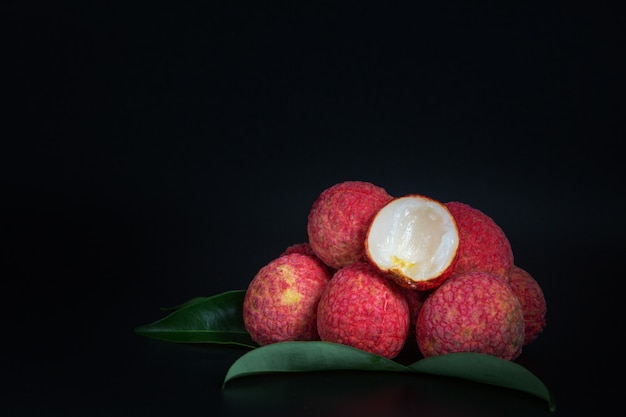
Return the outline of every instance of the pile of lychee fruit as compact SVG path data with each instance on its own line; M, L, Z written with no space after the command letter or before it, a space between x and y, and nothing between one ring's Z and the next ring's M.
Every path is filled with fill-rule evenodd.
M492 218L476 208L458 201L442 202L421 194L392 197L384 188L366 181L343 181L323 190L313 203L307 219L308 241L295 243L257 272L246 290L243 307L244 326L254 340L261 346L284 341L307 341L318 340L343 344L391 359L397 357L410 340L424 357L459 352L478 352L509 360L517 358L525 345L533 341L546 326L546 303L542 289L530 273L515 264L511 244L503 231Z

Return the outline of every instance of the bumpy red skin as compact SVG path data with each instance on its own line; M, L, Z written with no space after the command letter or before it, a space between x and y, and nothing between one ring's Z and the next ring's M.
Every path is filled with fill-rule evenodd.
M281 255L285 255L293 253L298 253L310 256L319 261L328 271L331 276L333 275L336 270L330 267L323 262L313 251L309 243L307 242L302 242L300 243L292 244L285 249Z
M322 295L318 307L318 329L321 340L343 344L388 358L393 358L399 354L405 344L409 326L409 308L405 297L400 288L367 262L357 261L338 270L330 281Z
M407 337L415 337L415 328L419 312L424 302L430 293L429 291L420 291L404 287L401 287L406 297L409 309L409 333Z
M425 357L458 352L474 352L488 354L507 360L515 359L521 354L524 338L524 323L521 305L508 283L493 274L484 272L471 272L451 277L426 299L419 313L416 328L416 339L420 350Z
M527 271L516 265L514 265L511 271L510 279L509 283L520 302L523 311L525 326L525 331L524 346L536 339L546 326L546 319L547 307L545 297L542 289L539 284Z
M493 219L481 211L467 204L455 201L444 203L455 219L459 235L459 244L456 258L451 275L475 271L489 272L499 276L507 283L510 278L510 273L514 260L512 249L509 240L501 228L497 225Z
M246 292L243 305L243 318L245 327L255 342L262 346L281 341L298 341L319 340L317 329L317 306L322 293L331 278L328 268L318 260L310 256L298 253L294 253L278 257L260 269L250 283Z
M281 255L284 255L292 253L298 253L316 257L316 256L308 242L302 242L300 243L292 244L285 249Z
M332 268L338 269L351 263L365 259L365 240L368 228L375 214L387 203L393 198L384 189L369 182L357 181L346 181L334 185L324 190L314 202L308 216L307 230L309 243L317 256L326 264Z

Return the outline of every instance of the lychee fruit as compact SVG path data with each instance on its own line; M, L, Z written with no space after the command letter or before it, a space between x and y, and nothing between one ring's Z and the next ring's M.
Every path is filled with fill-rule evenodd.
M513 360L521 354L524 338L524 320L521 304L509 284L496 275L486 272L468 272L451 277L434 291L425 301L420 310L416 326L416 339L419 348L424 357L460 352L472 352L488 354L507 360Z
M309 243L307 242L299 242L301 243L296 243L289 246L282 252L281 256L293 253L298 253L313 257L315 259L321 263L328 271L331 277L336 270L325 264L313 251Z
M267 264L260 269L249 284L244 297L243 308L243 317L244 325L253 340L261 346L282 341L300 341L319 340L317 329L317 306L322 293L331 278L329 271L320 261L310 256L298 253L292 253L280 256Z
M365 259L365 253L364 242L367 231L372 219L379 209L392 199L385 189L369 182L359 181L345 181L336 184L324 190L314 202L308 215L307 230L309 244L317 256L326 264L332 268L338 269L351 263Z
M512 266L509 283L521 304L524 318L525 328L524 346L536 339L546 326L546 317L547 309L545 297L541 287L531 274L524 269L516 265Z
M458 228L459 242L456 260L452 274L457 274L476 271L489 272L500 276L503 280L508 282L510 273L514 260L512 249L509 240L498 224L489 216L480 210L465 203L453 201L444 203L454 217Z
M294 253L298 253L308 255L310 256L317 257L313 251L309 243L307 242L299 242L301 243L296 243L289 246L283 251L281 255L284 255Z
M372 264L401 286L422 291L432 289L440 285L452 273L460 240L454 217L443 203L422 195L413 194L393 199L381 208L374 217L367 232L365 243L366 256Z
M419 312L425 301L430 293L430 291L422 291L401 287L405 295L409 309L409 331L408 338L415 338L415 328Z
M357 261L340 269L335 273L323 292L318 307L317 325L319 334L322 341L338 343L346 345L391 359L399 354L405 343L409 326L409 307L400 287L382 275L375 267L364 261Z

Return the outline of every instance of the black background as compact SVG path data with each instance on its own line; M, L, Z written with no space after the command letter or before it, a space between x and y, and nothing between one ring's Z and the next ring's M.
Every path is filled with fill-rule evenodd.
M367 180L385 188L391 194L422 193L443 201L462 200L491 215L509 236L517 264L531 272L543 287L548 305L548 327L518 360L538 375L557 396L557 415L582 415L621 407L624 335L623 268L624 200L618 139L624 138L623 16L602 1L586 7L548 2L510 4L452 1L408 5L349 2L207 2L201 5L178 3L23 2L4 3L2 34L3 103L0 159L2 275L2 415L246 415L262 413L312 415L550 415L543 401L509 390L440 378L336 372L256 377L240 381L237 389L224 393L219 389L228 367L244 351L219 347L209 349L163 343L133 335L134 327L162 318L161 307L233 289L244 289L258 269L289 245L306 240L306 218L312 202L324 188L344 180Z

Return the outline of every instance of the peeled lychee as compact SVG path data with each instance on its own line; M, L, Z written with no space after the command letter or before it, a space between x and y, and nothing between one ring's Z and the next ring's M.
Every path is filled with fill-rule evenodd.
M511 361L521 354L524 338L524 320L521 304L509 284L496 275L486 272L470 272L453 276L432 292L421 307L416 324L416 337L419 349L425 357L458 352L472 352L488 354Z
M280 256L260 269L250 283L246 291L243 304L243 317L244 325L253 340L260 345L265 345L282 341L298 341L319 340L317 329L317 306L322 293L331 278L329 271L320 261L310 256L298 253L293 253Z
M393 199L378 211L370 224L365 242L366 254L371 263L401 286L418 290L428 290L439 286L452 272L459 244L459 234L454 217L442 203L425 196L413 194Z
M513 260L513 253L509 240L501 228L492 218L481 211L467 204L455 201L444 203L454 217L458 228L459 242L456 260L452 274L457 274L476 271L489 272L500 276L503 280L508 282Z
M537 337L543 330L546 325L546 315L547 311L546 302L543 291L539 284L530 273L516 265L513 265L510 276L510 285L517 296L521 304L524 318L525 328L524 346L528 344L537 338Z
M322 294L318 307L317 327L321 340L343 344L388 358L396 357L404 346L408 332L409 322L409 310L407 301L400 287L385 277L375 268L367 262L357 261L338 270L334 275Z
M324 190L314 202L308 216L307 230L309 244L317 256L326 264L332 268L337 269L356 261L365 260L365 251L364 244L366 233L372 219L379 209L393 198L384 189L369 182L359 181L345 181L334 185Z

